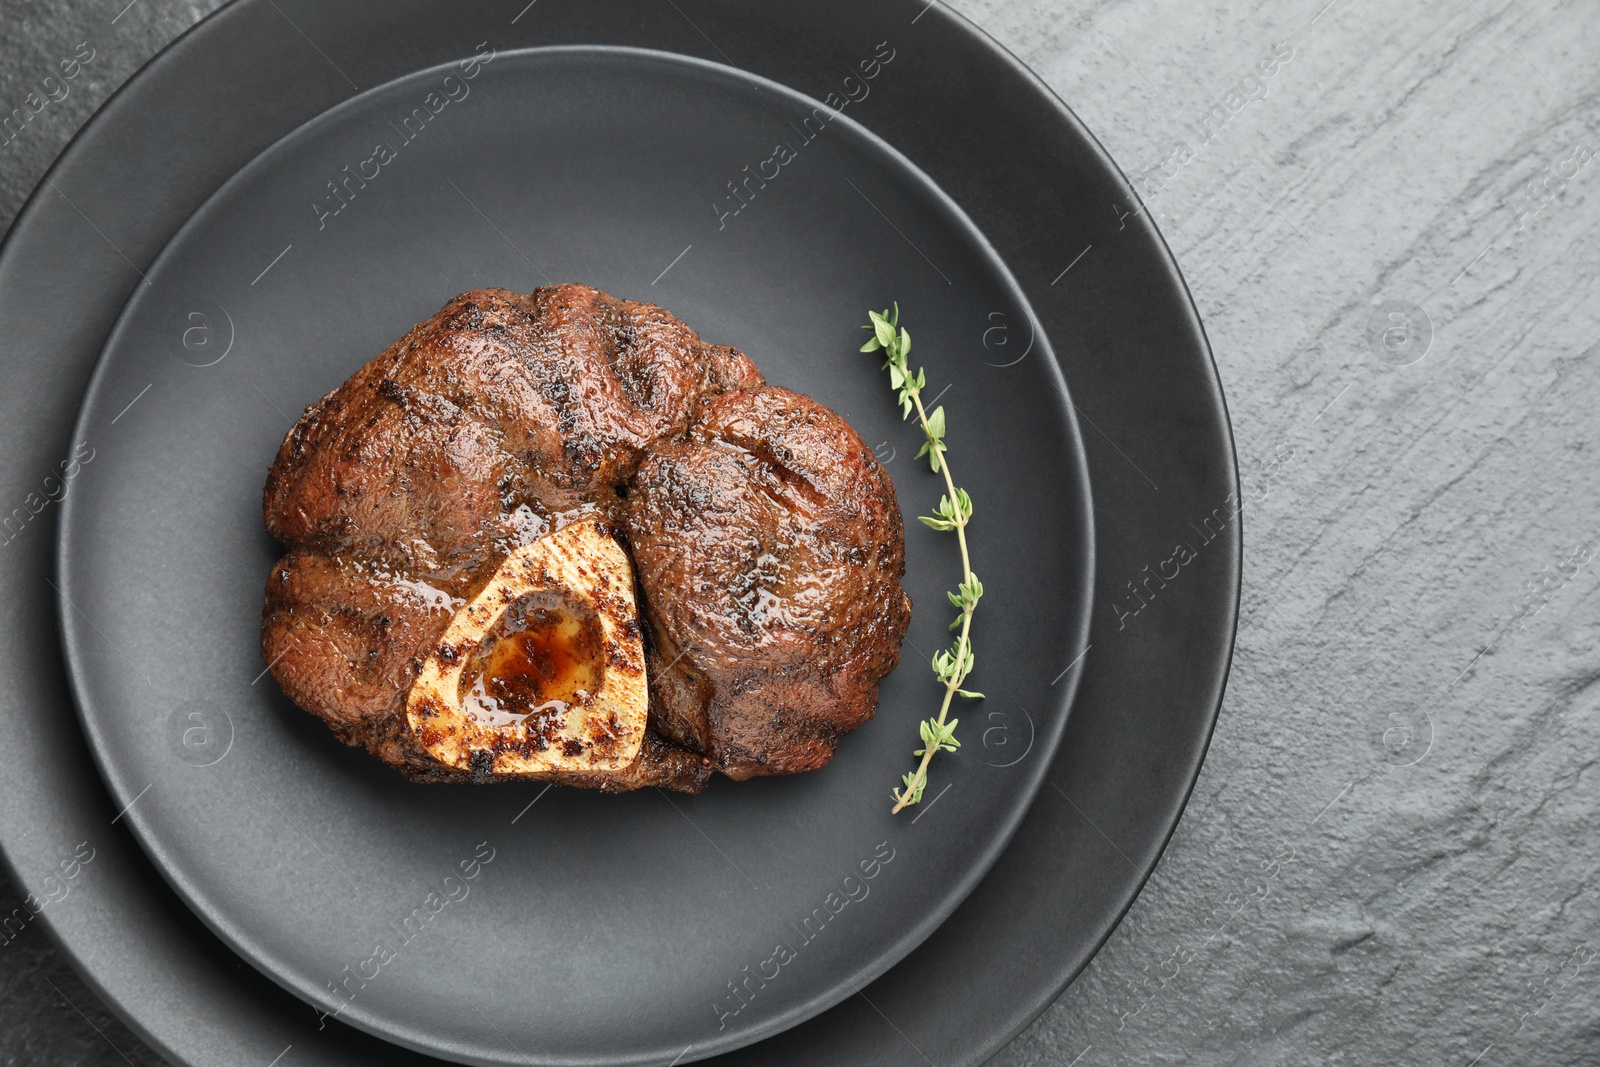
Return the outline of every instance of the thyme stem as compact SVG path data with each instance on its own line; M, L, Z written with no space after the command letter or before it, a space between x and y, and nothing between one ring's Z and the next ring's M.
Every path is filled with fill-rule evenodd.
M890 813L897 814L907 806L919 802L927 781L928 768L939 747L929 743L923 751L922 757L913 777L896 801ZM967 515L959 510L955 527L963 566L963 583L970 583L973 578L966 532ZM944 727L953 698L965 678L965 671L951 675L947 681L937 721L940 728ZM935 446L950 500L956 499L956 491L942 439ZM976 605L974 601L963 608L958 646L964 650L969 646L971 621ZM928 432L929 422L921 400L919 388L911 394L924 434Z
M972 502L966 491L957 487L948 463L943 407L927 412L920 395L926 383L924 371L912 372L907 361L912 339L900 324L897 304L892 312L870 312L872 337L861 349L865 352L883 351L892 386L896 388L904 419L915 412L926 442L917 457L927 455L934 471L943 475L946 493L934 515L919 518L932 529L956 531L962 564L962 581L958 592L947 596L962 612L950 628L960 631L953 648L935 655L931 666L945 688L937 718L921 721L920 731L924 746L913 754L921 758L914 772L902 776L902 788L891 792L894 814L921 801L933 756L941 751L953 752L960 747L954 732L960 720L948 718L955 695L981 700L982 695L961 688L974 665L971 635L972 618L984 588L972 570L966 528L972 516Z

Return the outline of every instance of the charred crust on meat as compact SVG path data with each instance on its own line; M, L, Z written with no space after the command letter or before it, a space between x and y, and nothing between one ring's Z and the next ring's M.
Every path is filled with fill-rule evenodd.
M460 295L303 413L285 439L267 479L263 502L267 529L287 550L270 574L263 614L263 657L287 696L325 721L341 741L366 748L417 782L505 781L510 756L578 744L538 721L473 740L457 766L429 755L458 710L424 705L416 732L406 725L406 696L431 656L462 665L475 650L442 637L458 605L474 600L497 566L531 535L511 514L524 504L541 520L532 533L544 537L583 517L597 517L631 562L634 610L600 651L607 668L645 679L650 720L636 761L617 770L532 776L614 792L650 785L698 793L715 770L736 778L810 770L827 762L837 741L875 711L878 681L895 666L909 617L901 519L887 475L860 437L837 415L808 398L771 387L738 349L709 345L664 309L612 297L583 285L558 285L523 295L489 288ZM582 730L592 752L616 752L609 718ZM425 598L373 577L380 572L431 590ZM619 590L607 576L596 602L611 605Z

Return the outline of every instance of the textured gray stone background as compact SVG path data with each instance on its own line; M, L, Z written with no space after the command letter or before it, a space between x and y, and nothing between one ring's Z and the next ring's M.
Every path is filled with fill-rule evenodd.
M1244 616L1232 681L1205 770L1166 856L1126 921L1062 1000L994 1061L999 1064L1591 1064L1600 1062L1600 911L1594 824L1600 809L1600 596L1600 488L1593 473L1600 279L1600 7L1585 0L1186 0L961 0L959 7L1031 65L1078 112L1141 187L1188 279L1217 353L1248 489ZM124 0L0 0L0 110L7 111L83 39L99 53L71 91L0 152L0 227L7 225L56 152L113 88L214 4L139 0L111 25ZM159 1063L100 1006L35 928L0 950L0 1063ZM1250 78L1276 52L1273 76Z

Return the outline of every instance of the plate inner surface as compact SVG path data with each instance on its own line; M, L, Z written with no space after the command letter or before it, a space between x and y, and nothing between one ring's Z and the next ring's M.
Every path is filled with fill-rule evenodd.
M687 1063L750 1042L826 1009L883 972L929 934L983 876L1031 801L1066 721L1070 683L1050 687L1083 647L1092 552L1084 461L1060 371L1030 309L992 249L946 197L889 147L840 114L772 83L692 59L624 49L571 48L509 53L413 74L352 99L288 136L229 181L172 241L129 303L97 370L79 425L118 428L77 475L62 521L63 626L79 707L99 763L138 837L174 886L213 929L264 972L339 1019L420 1050L471 1063ZM485 787L413 786L363 752L346 748L279 693L258 654L262 586L280 550L261 528L260 497L267 466L296 415L457 293L475 287L531 288L568 280L664 305L711 341L743 348L773 383L806 392L844 415L887 464L907 518L907 588L916 606L900 669L883 684L879 713L817 774L714 785L696 799L648 790L616 797L529 783ZM945 643L959 561L954 538L916 523L941 496L875 357L858 353L866 309L898 301L948 421L955 471L976 500L972 561L985 586L973 683L989 700L959 708L966 748L939 759L924 807L891 818L888 792L911 767L917 720L938 710L927 656ZM997 710L1013 749L977 742Z

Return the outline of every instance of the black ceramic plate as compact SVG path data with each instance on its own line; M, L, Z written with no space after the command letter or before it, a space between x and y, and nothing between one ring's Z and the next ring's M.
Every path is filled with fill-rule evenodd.
M575 0L441 5L430 0L349 3L243 0L203 23L134 78L79 135L14 224L0 253L0 332L6 339L7 389L0 393L0 490L12 504L46 499L48 477L74 452L74 412L109 330L152 259L217 186L272 142L362 88L470 53L486 38L501 47L598 43L652 47L729 63L824 97L877 41L890 40L898 58L853 114L925 170L972 218L1015 274L1063 358L1084 430L1096 506L1098 607L1072 718L1041 795L989 876L904 963L828 1012L716 1062L769 1065L972 1065L985 1060L1049 1003L1107 937L1159 857L1198 771L1225 681L1237 610L1240 535L1232 522L1126 627L1111 607L1144 565L1166 559L1187 523L1226 507L1237 487L1225 410L1204 338L1174 264L1115 167L1059 99L970 24L920 0L752 5L731 0L618 5ZM97 849L69 897L39 917L101 996L175 1063L394 1064L431 1062L317 1014L263 977L196 921L138 849L97 774L70 706L56 643L51 565L57 507L46 503L0 551L0 597L11 612L0 652L0 709L11 749L0 765L0 840L13 875L32 890L82 841ZM978 747L994 763L1025 753L1030 700L987 708ZM1020 330L988 333L988 362L1010 364L1027 346ZM97 431L98 441L115 442L119 421Z
M848 997L920 943L977 883L1017 826L1066 723L1073 685L1054 684L1084 651L1092 567L1087 473L1059 365L1003 263L956 207L902 157L829 106L728 68L656 51L565 48L479 54L380 86L310 122L244 169L194 216L145 275L109 342L81 412L80 440L116 428L78 475L62 514L60 581L66 650L86 729L111 789L152 858L194 910L245 958L322 1010L400 1044L469 1063L666 1064L703 1058L783 1029ZM859 353L865 310L898 301L934 398L950 411L948 441L980 512L972 531L973 566L986 585L976 682L1000 708L1028 702L1038 759L1005 766L976 743L942 761L922 809L893 817L889 800L939 692L926 661L949 641L946 590L961 576L955 538L910 523L906 585L915 605L904 667L883 684L880 713L818 774L715 785L704 796L417 786L340 742L258 675L261 586L280 550L261 531L261 480L292 418L460 290L497 285L518 289L570 279L667 305L711 340L749 352L772 382L805 392L841 412L881 453L907 513L929 510L942 491L896 408L878 358ZM1009 369L992 366L981 338L999 321L1032 340L1030 356ZM885 44L841 90L860 97L899 57ZM977 742L983 710L958 708Z

